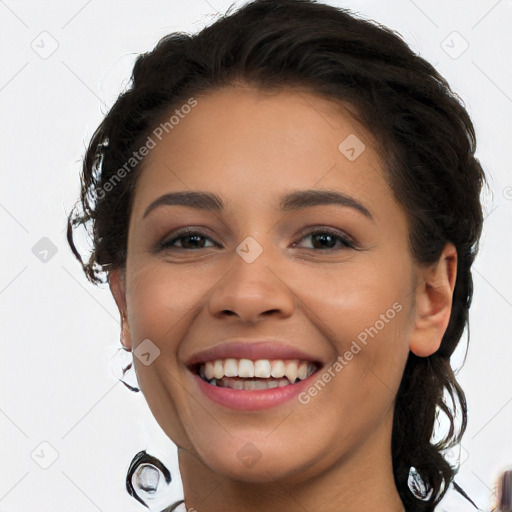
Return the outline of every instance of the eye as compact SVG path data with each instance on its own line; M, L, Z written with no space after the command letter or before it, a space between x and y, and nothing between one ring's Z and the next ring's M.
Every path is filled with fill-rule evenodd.
M328 228L319 229L302 232L299 239L292 244L292 248L297 246L297 242L306 238L311 237L313 247L306 247L307 249L311 249L336 250L336 243L339 242L341 246L340 249L347 248L356 249L356 245L353 239L339 231Z
M200 239L213 241L213 240L200 231L186 229L179 232L172 238L164 240L159 244L161 249L169 249L184 250L208 248ZM176 240L183 242L181 247L175 245ZM213 246L220 246L215 242L213 242Z
M312 247L306 247L306 249L311 249L336 250L336 243L340 244L339 249L348 248L357 249L356 244L352 238L339 231L324 227L320 229L305 231L302 232L299 238L292 243L292 247L298 247L298 242L309 237L312 237ZM214 241L204 233L200 231L188 228L180 231L171 238L164 240L158 244L161 250L188 250L201 249L211 247L220 247L220 245ZM206 246L204 240L211 241L213 245ZM175 244L181 241L181 247Z

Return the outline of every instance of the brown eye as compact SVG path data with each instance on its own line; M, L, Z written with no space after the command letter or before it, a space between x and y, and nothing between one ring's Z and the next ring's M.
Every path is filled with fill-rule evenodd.
M208 240L212 241L212 239L208 237L202 232L198 231L185 230L178 233L173 237L159 243L161 249L191 250L219 246L214 241L212 246L205 246L204 240ZM181 248L174 243L181 241Z
M338 231L325 228L320 229L310 230L302 233L300 237L291 246L299 248L298 242L310 237L312 241L312 247L304 247L307 249L315 249L328 251L333 250L351 248L356 249L355 242L348 236ZM159 243L160 250L176 250L180 251L201 249L213 247L219 247L221 246L201 231L187 229L179 232L173 236ZM206 245L208 240L214 245Z
M309 237L311 237L313 247L306 247L307 249L336 250L336 244L340 243L339 249L348 248L355 248L355 245L351 238L337 231L329 229L323 228L312 231L302 233L299 241ZM293 242L293 247L297 247L297 242Z

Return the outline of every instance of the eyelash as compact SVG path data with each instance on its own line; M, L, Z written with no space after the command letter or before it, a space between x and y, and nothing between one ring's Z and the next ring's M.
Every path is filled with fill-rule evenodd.
M296 240L292 244L293 248L300 241L309 236L317 234L326 234L332 236L342 243L343 248L357 249L355 241L350 237L339 232L339 231L325 227L311 230L304 230ZM213 242L218 247L220 246L203 232L190 229L185 229L180 231L172 238L159 243L159 250L188 251L202 249L204 248L192 249L181 248L172 245L175 241L194 236L200 236ZM330 248L324 249L306 248L309 250L325 252L337 251L341 249Z

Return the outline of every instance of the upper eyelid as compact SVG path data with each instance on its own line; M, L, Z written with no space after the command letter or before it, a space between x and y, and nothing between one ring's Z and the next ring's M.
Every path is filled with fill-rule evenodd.
M210 240L212 242L217 246L220 244L211 236L207 232L206 228L185 227L180 229L179 229L168 236L163 237L157 244L157 247L162 248L169 248L165 245L180 239L184 238L188 236L199 235L206 239ZM178 249L182 248L174 246Z
M346 246L356 249L358 248L358 243L352 236L337 228L319 225L314 225L303 228L295 238L294 236L293 244L300 242L302 239L317 233L328 233L339 238ZM207 233L207 228L201 227L196 228L192 227L186 227L179 229L171 235L162 239L158 245L165 248L165 244L190 236L198 235L213 242L217 247L219 244L216 239ZM175 248L181 249L179 246Z
M298 240L300 240L304 237L306 237L319 232L325 232L330 233L340 238L348 241L351 245L356 246L358 245L357 241L350 235L342 230L325 226L317 226L313 226L307 227L300 231Z

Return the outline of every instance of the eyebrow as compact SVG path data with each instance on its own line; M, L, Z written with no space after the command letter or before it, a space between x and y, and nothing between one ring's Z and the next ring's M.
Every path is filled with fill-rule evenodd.
M309 207L320 205L339 205L349 207L357 210L371 220L374 221L373 216L367 208L355 199L350 196L336 191L310 189L308 190L300 190L289 193L282 196L279 203L280 209L284 212L294 211ZM207 211L219 212L223 212L225 208L222 200L217 194L206 192L194 192L184 191L182 192L174 192L163 195L152 202L146 209L142 218L143 219L152 211L159 207L164 206L179 205Z

